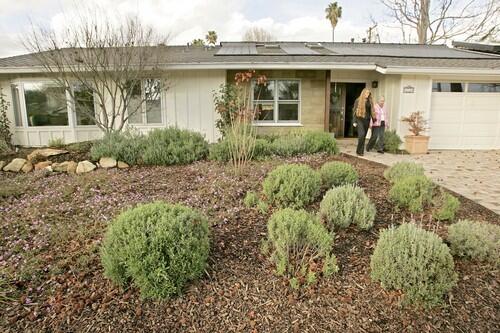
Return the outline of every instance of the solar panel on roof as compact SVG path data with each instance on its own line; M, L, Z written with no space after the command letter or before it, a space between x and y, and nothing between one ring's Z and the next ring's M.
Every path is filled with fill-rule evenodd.
M289 55L316 55L321 54L311 49L302 44L287 44L285 43L281 45L281 48Z
M227 44L222 44L222 46L218 52L217 51L216 55L253 55L257 54L257 50L255 44L253 43L229 43Z

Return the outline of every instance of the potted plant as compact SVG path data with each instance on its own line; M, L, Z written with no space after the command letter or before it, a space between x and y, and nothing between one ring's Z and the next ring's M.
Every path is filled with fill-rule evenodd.
M409 116L401 118L401 121L407 123L409 127L409 132L413 134L405 136L405 149L411 154L425 154L428 152L428 148L429 136L422 135L421 133L425 132L428 128L428 122L424 119L422 111L412 112Z

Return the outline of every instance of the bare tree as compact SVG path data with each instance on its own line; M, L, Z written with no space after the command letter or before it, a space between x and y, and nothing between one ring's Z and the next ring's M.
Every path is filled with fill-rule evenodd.
M500 1L496 0L380 0L389 10L389 15L393 17L399 24L404 38L412 35L412 31L416 32L418 39L418 43L425 44L429 44L446 41L455 38L460 37L467 41L493 39L497 38L500 31Z
M156 98L167 85L164 78L158 77L157 70L160 63L165 62L165 50L166 38L160 38L152 28L143 26L137 17L129 17L125 19L118 19L107 14L104 18L97 9L80 9L76 15L66 19L67 25L62 32L45 28L41 25L32 24L32 29L23 41L25 47L29 50L44 69L48 77L58 86L67 91L71 98L74 111L82 113L89 118L105 133L122 130L130 117L142 111L145 103ZM159 84L146 79L152 76L160 80ZM143 81L148 83L143 87Z
M271 41L275 40L275 38L271 33L264 29L260 27L252 27L246 31L243 37L243 41L267 42L271 42Z

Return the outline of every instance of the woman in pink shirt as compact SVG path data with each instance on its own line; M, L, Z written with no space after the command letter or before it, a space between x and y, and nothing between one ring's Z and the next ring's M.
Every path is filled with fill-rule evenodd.
M386 126L388 123L388 115L387 110L385 104L385 99L382 95L374 106L375 114L375 121L371 121L370 126L372 130L371 136L367 146L367 151L370 151L375 145L377 149L377 152L383 154L384 152L384 134Z

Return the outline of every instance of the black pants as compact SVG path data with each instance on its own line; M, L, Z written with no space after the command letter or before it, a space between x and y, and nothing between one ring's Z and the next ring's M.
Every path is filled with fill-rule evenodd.
M367 149L368 151L374 148L374 146L376 147L377 151L383 151L384 149L384 141L385 125L385 121L382 121L380 126L376 126L376 127L372 126L372 134L370 139L367 145Z
M369 127L370 119L368 118L360 118L356 117L358 140L356 152L358 155L362 155L364 153L365 141L367 133L367 131Z

